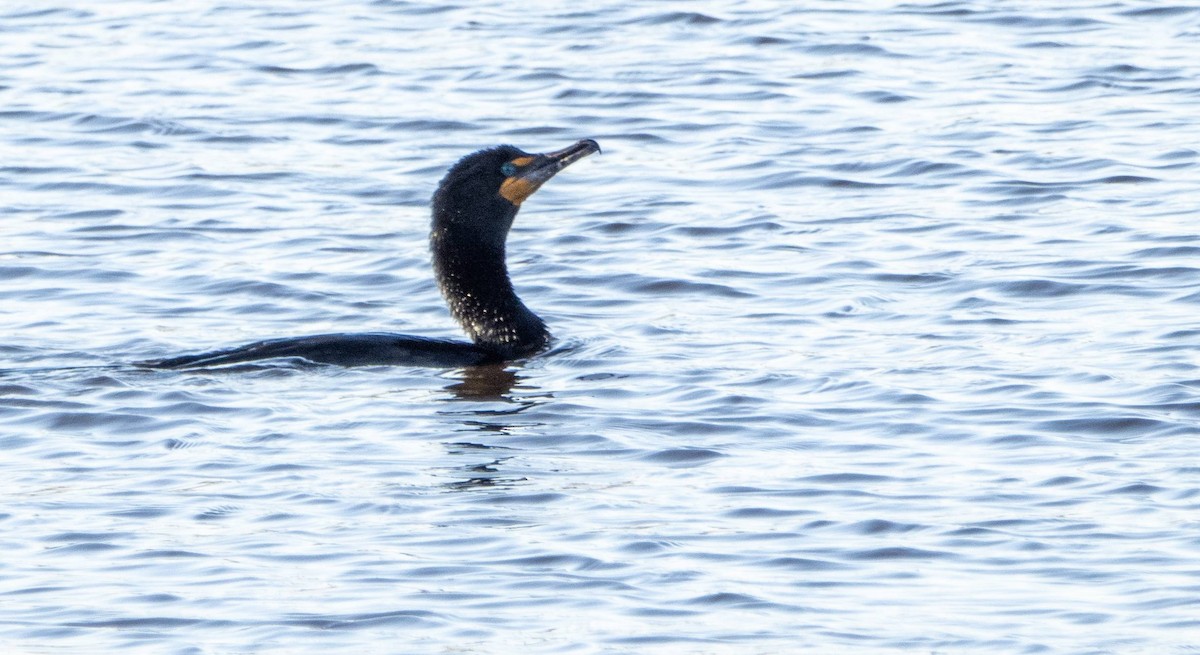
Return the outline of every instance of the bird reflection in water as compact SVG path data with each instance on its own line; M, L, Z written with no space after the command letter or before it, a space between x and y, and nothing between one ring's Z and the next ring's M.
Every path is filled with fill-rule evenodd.
M455 397L446 400L486 401L490 400L508 402L515 402L509 395L519 378L515 371L503 364L467 367L455 372L460 380L444 388Z
M448 410L439 413L461 417L462 431L474 433L479 439L457 441L445 444L449 455L472 457L485 454L489 461L448 468L446 473L456 479L443 485L451 490L460 491L513 487L527 481L526 477L504 473L504 465L516 456L513 448L482 442L509 435L513 429L527 427L529 422L520 422L510 418L544 402L549 394L527 393L533 388L518 386L522 378L515 369L501 365L467 367L454 372L456 381L446 386L446 402L488 403L485 407ZM512 453L498 456L497 451ZM513 394L514 387L523 393Z

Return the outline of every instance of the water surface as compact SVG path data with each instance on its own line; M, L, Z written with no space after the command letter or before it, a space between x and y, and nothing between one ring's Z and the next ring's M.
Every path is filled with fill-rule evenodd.
M165 2L8 2L0 11L0 428L0 642L11 653L1005 653L1188 653L1200 642L1200 478L1197 181L1200 156L1200 8L1147 2L723 2L667 3ZM525 204L509 243L517 289L559 337L553 352L512 366L464 370L319 367L286 362L209 372L141 371L128 362L274 337L350 330L457 335L428 270L428 199L446 167L471 150L499 143L546 151L594 137L605 151L570 168Z

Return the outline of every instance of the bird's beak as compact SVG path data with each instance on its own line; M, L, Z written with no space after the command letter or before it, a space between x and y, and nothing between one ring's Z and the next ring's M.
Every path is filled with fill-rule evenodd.
M512 163L518 166L518 171L503 181L499 191L500 195L514 205L518 206L548 180L567 166L591 154L600 152L600 148L596 140L584 139L566 148L554 152L516 158Z

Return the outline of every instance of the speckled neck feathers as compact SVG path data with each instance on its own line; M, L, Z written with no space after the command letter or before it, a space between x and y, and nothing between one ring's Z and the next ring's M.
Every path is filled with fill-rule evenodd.
M506 267L505 242L518 208L501 197L496 191L499 183L488 183L490 168L498 169L509 153L502 153L495 162L478 163L479 155L463 160L448 173L433 197L433 217L430 241L435 276L452 314L475 344L507 359L530 355L548 346L550 336L544 322L524 305L514 291Z
M431 237L435 273L439 286L452 314L473 341L506 359L532 354L546 347L551 338L544 322L523 304L514 291L506 269L503 246L498 251L470 250L454 245L456 238L453 230L441 232L435 230Z

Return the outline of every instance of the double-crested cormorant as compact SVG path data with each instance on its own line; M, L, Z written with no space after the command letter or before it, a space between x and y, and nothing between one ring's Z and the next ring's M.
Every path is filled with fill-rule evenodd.
M217 366L278 358L299 358L313 362L343 365L398 365L456 367L498 362L532 355L546 348L551 338L544 322L523 304L514 291L506 268L505 249L507 235L522 203L544 183L569 164L600 150L595 140L585 139L554 153L530 154L508 145L478 151L461 159L444 177L432 198L432 226L430 238L434 274L451 312L474 343L385 333L333 334L266 340L231 349L143 362L142 367L173 368Z

